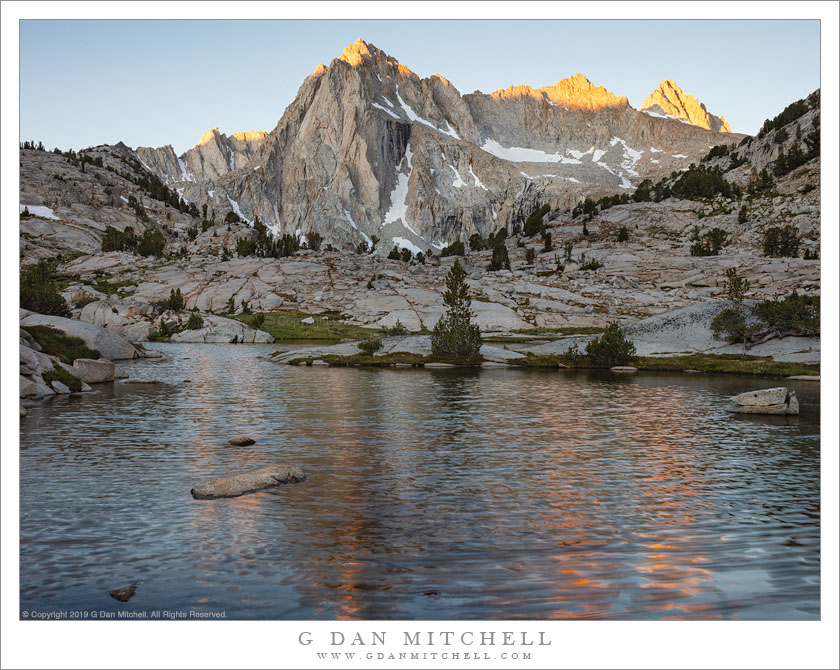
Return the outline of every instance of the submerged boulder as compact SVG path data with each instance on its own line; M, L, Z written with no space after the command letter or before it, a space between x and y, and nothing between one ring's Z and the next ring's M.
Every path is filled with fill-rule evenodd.
M209 480L199 483L191 489L191 495L197 499L209 499L234 497L278 486L282 484L306 481L306 476L299 467L286 464L273 464L230 477Z
M795 392L791 391L784 387L775 388L746 392L732 397L730 406L725 407L727 411L734 413L776 415L799 415L799 404Z

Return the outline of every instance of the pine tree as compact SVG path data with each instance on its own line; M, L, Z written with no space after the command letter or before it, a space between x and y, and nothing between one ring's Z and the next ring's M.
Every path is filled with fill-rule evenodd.
M466 274L457 259L446 278L446 289L442 294L447 311L439 320L434 329L431 337L432 353L456 360L468 359L478 355L481 344L479 327L471 322L474 315L471 309L471 300L468 287L465 282Z

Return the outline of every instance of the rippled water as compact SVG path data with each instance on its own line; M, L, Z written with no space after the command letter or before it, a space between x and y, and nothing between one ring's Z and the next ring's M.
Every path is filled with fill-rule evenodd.
M778 384L772 380L706 375L575 373L554 371L297 368L257 359L276 346L157 344L167 358L126 363L130 376L166 380L169 386L103 386L99 394L60 399L30 411L21 429L21 609L184 610L226 611L228 618L342 619L665 618L815 619L819 617L819 390L816 384L786 382L798 391L803 413L798 419L737 417L722 411L730 394ZM196 481L274 462L298 463L310 475L307 482L234 499L195 501L189 491ZM107 592L137 582L136 597L120 604ZM252 447L230 447L226 439L242 432L258 440Z

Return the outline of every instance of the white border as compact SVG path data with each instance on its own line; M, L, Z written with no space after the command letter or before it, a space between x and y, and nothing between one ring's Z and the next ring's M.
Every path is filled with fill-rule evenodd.
M256 667L344 667L316 661L312 652L296 643L299 632L436 630L470 631L511 630L547 631L553 643L548 652L536 652L532 663L450 661L378 664L374 667L559 667L602 668L734 667L838 668L838 423L838 195L838 18L836 2L572 2L484 2L416 2L394 3L364 2L273 3L251 2L3 2L2 7L2 181L2 381L2 667ZM640 19L822 19L822 176L823 336L822 359L822 620L818 622L531 622L364 622L348 624L333 622L122 623L106 624L18 622L18 539L17 370L17 296L18 26L20 18L284 18L320 18L340 19L423 18ZM727 68L700 44L685 46L693 57L708 59L710 67ZM369 667L355 660L351 667ZM746 96L751 82L744 81Z

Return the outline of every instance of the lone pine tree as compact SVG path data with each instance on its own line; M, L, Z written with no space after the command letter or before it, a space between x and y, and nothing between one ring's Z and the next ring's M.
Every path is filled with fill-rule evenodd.
M432 353L454 359L468 359L477 355L481 346L480 329L472 321L474 314L471 309L471 300L468 287L465 282L466 274L457 259L446 278L446 290L442 293L447 310L437 323L431 337Z

